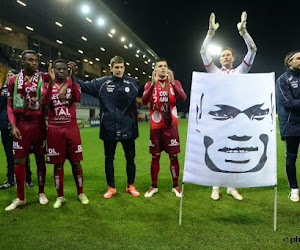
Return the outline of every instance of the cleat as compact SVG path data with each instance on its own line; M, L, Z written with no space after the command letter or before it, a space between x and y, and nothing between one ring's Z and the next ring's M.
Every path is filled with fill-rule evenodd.
M65 202L65 200L63 196L62 197L58 197L56 200L56 201L53 205L54 209L55 207L56 209L61 207Z
M22 200L21 201L18 197L17 199L13 200L11 204L5 208L5 211L10 211L15 209L19 206L25 205L26 203L26 199Z
M212 191L211 195L211 199L215 200L215 201L220 199L219 190L219 188L214 188Z
M47 198L44 193L39 193L39 202L41 205L45 205L48 204L49 200Z
M231 195L231 196L237 200L243 200L243 196L239 194L237 190L234 188L228 189L227 187L227 194Z
M116 188L112 188L109 186L108 185L108 189L107 192L102 196L107 199L112 197L116 192Z
M299 202L299 189L292 189L289 195L289 199L294 202Z
M0 187L0 189L4 189L14 186L14 182L5 181Z
M182 193L179 188L178 186L174 188L172 188L172 192L174 192L177 197L182 197Z
M85 205L89 203L89 200L84 193L82 193L78 195L78 199L81 203Z
M144 194L144 197L148 198L153 196L154 194L158 192L158 188L154 188L153 186L150 186L149 190Z
M32 182L30 181L31 182L26 182L26 187L29 188L33 187L34 186Z
M133 185L129 184L126 188L126 192L127 192L134 196L139 196L140 194L135 188Z

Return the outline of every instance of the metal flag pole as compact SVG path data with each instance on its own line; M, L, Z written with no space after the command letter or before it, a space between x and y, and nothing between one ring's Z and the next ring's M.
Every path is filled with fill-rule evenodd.
M182 219L182 209L183 203L184 189L184 183L182 183L182 194L180 204L179 220L179 225L181 225Z
M277 183L274 187L274 231L278 230L277 229Z

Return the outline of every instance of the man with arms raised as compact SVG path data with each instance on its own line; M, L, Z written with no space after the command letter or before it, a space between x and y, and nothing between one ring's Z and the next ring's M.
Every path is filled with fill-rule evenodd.
M174 79L173 72L168 67L167 61L164 59L158 59L156 63L155 68L152 74L152 81L146 84L144 93L142 99L143 104L145 105L150 102L150 118L151 122L150 135L150 153L152 154L151 169L151 174L152 184L144 196L147 197L151 197L158 192L157 181L160 168L159 160L160 160L161 151L165 151L169 154L170 162L170 170L173 180L173 185L172 192L174 192L177 197L181 197L182 194L178 186L179 170L179 164L177 155L180 151L179 136L177 128L178 120L176 104L176 100L185 101L186 95L181 86L180 82Z
M247 31L246 26L247 15L244 11L241 16L241 21L237 25L238 30L240 34L243 38L247 46L248 51L243 61L237 68L233 68L233 63L235 59L233 51L231 48L226 48L221 51L220 58L221 68L218 68L214 63L208 51L209 45L215 33L219 26L219 23L215 23L215 14L212 12L209 21L209 29L206 36L200 51L204 65L208 73L227 74L246 74L250 69L253 63L256 54L257 48L254 42L251 37ZM234 187L227 187L227 193L233 197L238 200L242 200L243 198ZM213 187L211 198L214 200L219 200L220 197L219 192L219 187Z
M60 208L65 201L63 189L64 171L63 166L66 158L68 158L71 164L74 178L77 188L78 199L83 204L88 204L89 200L83 192L83 174L80 162L83 158L80 134L76 118L76 102L81 101L81 93L79 85L75 82L74 74L72 73L72 79L68 76L67 65L65 61L61 59L57 59L53 64L53 69L50 63L49 70L50 82L45 84L42 89L42 101L44 105L48 106L48 114L49 118L48 122L47 141L48 152L47 153L47 163L51 163L54 164L54 181L58 196L56 201L53 206L55 208ZM62 102L59 99L59 93L62 86L67 83L70 87L67 92L66 100Z

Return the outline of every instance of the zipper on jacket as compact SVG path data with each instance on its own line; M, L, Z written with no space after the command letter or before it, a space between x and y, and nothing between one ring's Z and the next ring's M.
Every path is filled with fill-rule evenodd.
M100 124L102 124L102 121L105 113L103 113L101 117Z
M289 123L291 112L289 112L289 114L288 118L287 123Z

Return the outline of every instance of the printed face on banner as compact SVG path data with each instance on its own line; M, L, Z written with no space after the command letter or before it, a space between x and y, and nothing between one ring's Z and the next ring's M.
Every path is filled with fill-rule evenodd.
M267 160L267 153L270 133L273 128L274 116L274 98L271 92L263 96L269 96L268 100L264 99L254 91L243 90L241 85L241 89L237 88L230 96L230 98L224 98L220 95L210 92L206 93L202 93L196 106L196 129L199 139L203 141L203 149L205 165L212 171L222 173L241 173L256 172L260 170L264 167ZM224 91L229 91L224 88Z

